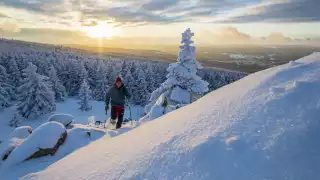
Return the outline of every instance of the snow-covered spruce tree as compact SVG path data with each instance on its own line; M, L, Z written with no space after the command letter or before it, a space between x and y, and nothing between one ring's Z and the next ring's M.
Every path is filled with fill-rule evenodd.
M89 86L86 80L84 79L82 83L79 91L79 95L78 95L80 99L79 105L80 103L80 108L78 109L81 109L83 111L87 111L91 110L92 106L90 104L90 100L92 99L91 96L91 91Z
M18 67L16 60L14 57L9 57L9 61L8 62L9 64L7 66L7 72L10 76L10 80L9 80L11 85L15 87L19 87L20 85L21 78L21 74Z
M10 106L11 105L9 93L1 86L1 83L0 85L0 109L2 109Z
M88 75L83 62L78 62L78 60L74 59L72 59L66 64L68 68L67 69L64 73L63 75L64 77L62 78L66 81L65 82L64 84L67 91L70 96L76 96L82 83L84 79L87 79Z
M142 68L140 68L136 71L138 71L138 75L136 80L135 81L132 92L133 102L138 105L145 105L147 102L147 98L148 98L150 93L148 91L147 87L147 83L146 79L145 74Z
M200 78L197 74L197 70L202 68L200 64L196 59L195 47L191 45L193 42L191 39L194 35L189 28L183 34L182 32L182 37L179 55L176 63L171 63L167 69L168 74L167 74L165 82L160 85L151 95L150 102L145 109L147 114L156 102L160 96L164 95L168 105L174 106L178 106L191 103L208 91L208 83Z
M25 77L22 81L22 85L18 89L18 100L20 101L18 105L17 110L21 115L22 117L27 118L33 118L53 111L56 109L54 92L52 90L52 86L50 82L48 77L41 75L37 73L37 67L31 63L29 63L27 68L23 70L23 76Z
M18 112L16 112L13 117L9 122L9 125L13 127L17 127L21 125L22 122L25 118Z
M132 75L131 71L129 71L131 70L127 71L124 77L124 84L126 87L129 93L130 95L131 93L131 99L129 100L132 104L133 102L133 90L135 82L135 80Z
M8 107L11 105L11 100L14 92L13 91L13 87L7 83L8 81L8 75L4 67L0 65L0 109Z
M104 63L103 64L102 60L99 60L97 64L97 66L93 75L91 79L89 80L91 80L90 87L91 85L93 99L100 101L104 100L105 93L108 88L109 88L107 80L106 69Z
M56 68L55 70L54 66L51 66L51 67L48 73L49 77L49 79L52 85L52 89L55 94L55 100L58 101L64 101L67 97L66 89L60 81L57 75Z

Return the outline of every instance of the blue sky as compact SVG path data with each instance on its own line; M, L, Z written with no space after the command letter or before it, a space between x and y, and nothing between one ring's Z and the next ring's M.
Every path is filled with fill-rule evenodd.
M281 33L281 36L293 38L312 38L316 39L320 37L320 13L317 12L320 5L320 0L0 0L0 32L6 36L17 36L23 34L26 30L31 31L30 27L35 34L38 30L44 33L37 36L41 39L41 35L51 32L56 31L55 36L60 36L56 33L82 32L92 38L105 37L109 38L114 36L127 37L152 36L171 37L180 36L180 32L189 27L193 29L197 34L228 36L247 35L255 38L266 37L274 33ZM228 29L227 34L222 31Z

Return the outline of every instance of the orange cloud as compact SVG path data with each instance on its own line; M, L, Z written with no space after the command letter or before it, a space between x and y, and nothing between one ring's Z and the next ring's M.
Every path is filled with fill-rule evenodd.
M264 38L264 39L270 43L284 43L291 42L292 40L291 38L284 36L282 33L278 32L273 32L269 34L270 35Z
M5 33L19 33L21 30L19 26L19 25L12 23L4 22L6 23L4 23L0 25L0 29L2 29L2 32Z
M199 36L199 41L202 42L206 42L212 44L232 44L247 43L251 41L251 36L247 34L240 32L237 28L229 26L228 27L224 27L217 30L213 32L209 31L203 31L196 35Z

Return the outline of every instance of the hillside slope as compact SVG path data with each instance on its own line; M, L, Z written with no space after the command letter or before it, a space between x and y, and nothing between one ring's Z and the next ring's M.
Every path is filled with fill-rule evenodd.
M309 56L294 62L256 73L211 93L194 103L120 136L110 139L101 139L61 160L42 172L28 175L22 179L28 180L73 179L86 180L93 179L97 180L106 179L197 179L244 180L271 179L310 180L319 177L320 157L319 124L320 114L320 53L315 53Z

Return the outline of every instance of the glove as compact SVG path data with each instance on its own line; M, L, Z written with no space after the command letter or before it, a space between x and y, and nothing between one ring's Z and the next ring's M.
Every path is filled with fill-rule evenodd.
M105 106L105 110L107 114L108 111L108 106Z

